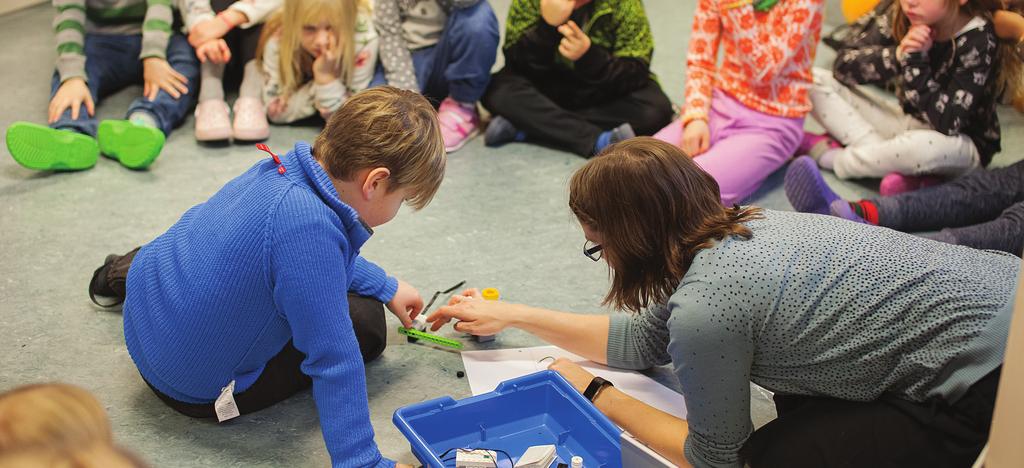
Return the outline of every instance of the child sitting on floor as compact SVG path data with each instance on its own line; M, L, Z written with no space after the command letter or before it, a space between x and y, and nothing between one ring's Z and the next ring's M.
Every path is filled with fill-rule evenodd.
M326 120L353 94L368 87L373 76L378 50L378 37L372 23L371 5L369 0L285 0L283 9L271 17L264 28L257 63L248 65L250 71L258 69L262 71L262 97L270 122L280 124L290 123L318 115ZM248 96L248 83L243 83L242 94Z
M255 65L250 66L256 55L264 19L282 6L282 0L254 0L246 1L224 0L186 0L190 21L187 25L189 32L189 41L196 49L197 56L201 62L201 82L195 114L195 137L197 141L222 141L232 138L243 141L259 141L269 137L269 130L261 94L262 80ZM233 106L234 120L230 116L232 110L225 101L225 77L243 78L239 95Z
M815 69L815 85L810 97L814 105L813 115L836 141L824 136L809 135L805 140L805 147L822 168L833 170L839 178L873 177L882 179L880 193L890 195L918 188L929 180L923 176L956 176L980 165L987 165L1000 149L1000 132L996 107L1001 92L1013 98L1022 92L1019 75L1020 63L1009 43L1001 46L993 30L990 14L1001 6L996 0L904 0L894 4L892 26L861 38L855 45L840 51L834 65L834 73ZM895 80L900 107L870 100L857 86L868 84L884 85Z
M419 91L433 101L440 101L439 117L447 152L456 151L479 132L480 120L476 106L487 87L494 62L499 41L499 28L496 16L487 0L376 0L374 6L375 23L380 35L380 61L372 85L388 84L401 88Z
M188 210L174 226L148 244L124 256L111 255L94 275L89 294L124 298L124 329L127 349L145 381L163 402L187 416L224 419L266 408L311 385L327 447L335 466L381 467L394 465L382 457L374 442L366 394L363 358L373 358L359 342L360 326L383 326L381 302L407 327L424 306L418 291L358 255L361 247L372 235L372 228L390 221L404 202L419 210L430 202L443 178L446 158L435 110L425 98L411 91L382 86L356 94L334 112L312 147L301 141L286 156L263 160L222 188L207 201ZM347 291L377 300L377 318L371 323L358 323L345 312L354 308ZM228 412L220 404L230 401L238 411Z
M699 0L694 17L687 61L686 102L682 117L657 133L656 138L679 146L718 182L723 203L728 206L741 202L756 191L769 175L790 160L801 139L805 115L811 108L808 92L811 85L811 69L820 35L824 0L781 0L767 11L759 11L750 0ZM724 46L724 59L719 67L719 43Z
M174 32L175 17L170 1L122 0L52 0L57 12L54 24L57 41L57 69L53 75L47 127L26 122L16 122L7 129L6 143L14 160L26 168L37 170L83 170L93 167L101 153L132 169L146 169L159 155L166 137L182 121L193 102L190 92L198 77L198 64L193 50L183 35ZM97 124L94 107L104 97L125 87L143 84L143 95L132 102L124 120L106 120Z
M482 103L495 115L484 134L487 146L497 146L516 141L531 141L555 146L585 157L593 156L609 144L638 135L650 135L670 121L672 113L671 104L650 71L654 43L642 2L638 0L513 0L508 16L506 38L503 48L505 67L494 75Z

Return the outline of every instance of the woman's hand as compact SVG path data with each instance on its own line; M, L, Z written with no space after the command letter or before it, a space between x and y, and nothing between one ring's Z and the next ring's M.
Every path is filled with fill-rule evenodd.
M707 151L710 145L710 132L708 124L704 119L696 119L691 121L685 126L680 146L682 150L692 158L697 156Z
M494 335L508 327L512 324L519 306L499 301L491 301L479 299L479 291L471 289L465 291L460 295L453 296L447 305L430 314L426 321L432 323L431 331L436 331L453 319L460 320L453 327L457 331L479 336Z
M398 288L392 300L387 303L387 307L401 322L403 327L408 328L412 326L412 320L422 311L424 304L423 300L418 291L413 287L402 280L398 280Z
M89 116L93 116L95 111L93 100L88 87L84 79L79 77L70 78L62 83L48 105L48 123L53 123L57 121L66 109L71 109L72 119L78 120L81 106L84 104L87 112Z
M583 368L576 363L565 358L559 358L552 363L548 368L559 373L582 394L590 384L595 376Z

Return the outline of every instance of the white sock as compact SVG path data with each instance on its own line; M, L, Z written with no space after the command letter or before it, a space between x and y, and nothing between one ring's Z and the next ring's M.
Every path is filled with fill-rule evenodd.
M198 97L199 102L212 99L220 100L224 100L223 79L225 64L215 64L209 61L201 64L201 76L200 89Z
M145 126L155 128L159 128L158 122L155 116L148 112L139 110L134 112L127 117L129 121L137 125Z
M255 60L251 60L246 65L244 69L243 79L239 91L239 97L243 97L262 98L263 77L259 70Z

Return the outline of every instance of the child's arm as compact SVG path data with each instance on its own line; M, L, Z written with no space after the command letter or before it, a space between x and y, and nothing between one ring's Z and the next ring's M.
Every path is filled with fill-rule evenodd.
M245 29L258 25L263 23L267 16L283 6L283 0L249 0L247 1L237 1L230 6L229 9L241 13L247 19L236 26Z
M850 86L865 84L885 85L900 75L900 67L897 55L898 42L891 36L891 15L883 15L872 20L875 24L863 36L858 36L850 46L837 51L837 56L833 65L833 72L836 79Z
M647 84L650 77L649 65L653 54L654 43L647 18L642 3L638 0L632 0L621 3L614 16L617 23L616 40L612 51L593 43L585 54L575 62L575 73L586 82L594 86L610 90L615 93L622 95L639 89Z
M173 69L166 60L166 51L172 31L171 26L174 20L172 8L172 0L147 0L147 6L142 28L142 45L139 57L143 65L144 90L143 95L151 100L155 100L161 89L176 99L188 92L187 79L181 74Z
M554 68L558 46L562 36L557 30L555 25L549 24L542 16L540 5L540 0L513 0L508 15L507 20L505 44L503 50L506 66L510 66L516 72L529 76L533 75L546 74Z
M357 19L354 50L355 56L353 63L354 68L351 75L351 79L347 87L350 94L366 89L371 82L375 74L379 49L379 37L373 24L372 16L361 12Z
M55 32L57 45L57 54L56 67L62 83L72 78L87 79L85 71L86 57L84 51L85 19L85 0L53 0L53 5L57 11L53 24Z
M998 51L998 42L989 28L972 30L955 39L957 46L957 52L954 60L952 76L946 87L940 87L933 79L933 71L926 53L917 52L905 54L902 63L903 96L905 100L924 115L927 121L935 130L948 135L955 135L968 123L968 119L977 105L981 104L988 93L990 80L994 79L993 72L993 63Z
M397 0L377 0L374 5L374 23L380 38L379 47L380 60L383 66L388 84L393 86L418 92L420 88L416 78L412 57L402 33L402 20Z
M314 104L314 84L311 80L286 96L282 87L279 66L279 41L277 37L273 37L266 41L261 59L261 66L264 80L263 87L263 102L266 107L268 120L274 123L288 123L300 120L315 115L317 110Z
M291 190L277 201L268 242L270 254L267 264L275 307L291 328L293 345L306 356L301 365L302 372L312 378L312 392L319 414L323 437L334 467L392 467L394 463L383 458L374 441L368 406L364 368L348 310L347 288L337 286L348 283L345 262L347 253L338 246L347 246L348 242L336 226L337 218L309 191Z
M788 67L799 54L813 56L815 46L821 31L823 0L785 0L776 5L768 14L769 22L759 22L755 15L754 8L750 2L743 2L738 7L732 0L724 0L719 6L723 25L737 39L740 49L737 53L739 60L748 64L754 72L753 79L762 82L771 82ZM814 40L808 42L808 35Z
M357 256L353 268L350 291L363 296L372 297L383 303L388 303L394 296L398 288L398 282L396 278L388 276L384 270L379 266L365 259L361 256Z
M691 37L688 48L686 74L685 97L685 108L681 122L685 126L693 120L707 120L711 105L712 91L717 71L718 53L722 25L717 0L699 0L693 18Z

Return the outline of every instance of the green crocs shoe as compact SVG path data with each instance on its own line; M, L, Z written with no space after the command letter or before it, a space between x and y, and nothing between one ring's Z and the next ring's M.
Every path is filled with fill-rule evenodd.
M24 167L35 170L72 171L89 169L97 163L99 148L95 139L87 135L68 130L53 129L45 126L27 122L15 122L8 127L6 133L6 142L8 150L15 161Z
M100 123L98 131L99 150L105 155L117 160L126 167L133 169L144 169L150 166L159 155L165 140L163 132L156 128L135 124L127 120L105 120Z

